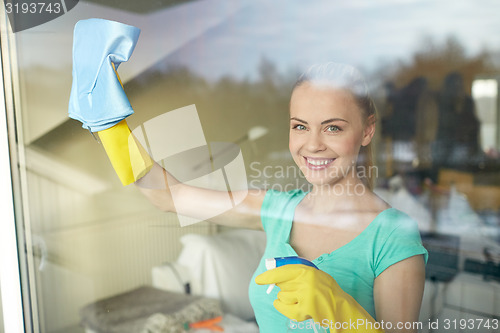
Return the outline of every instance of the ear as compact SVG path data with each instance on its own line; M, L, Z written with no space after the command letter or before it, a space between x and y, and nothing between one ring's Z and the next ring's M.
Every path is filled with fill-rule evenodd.
M367 118L365 127L363 133L363 137L361 145L363 146L367 146L371 141L375 133L375 126L376 122L375 119L375 115L371 115Z

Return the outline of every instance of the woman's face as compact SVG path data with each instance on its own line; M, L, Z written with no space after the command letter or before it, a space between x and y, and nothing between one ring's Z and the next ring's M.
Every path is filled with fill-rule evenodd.
M343 181L356 180L352 177L356 170L355 166L361 145L368 145L374 133L375 126L372 122L366 127L362 116L362 112L349 91L317 86L306 82L295 88L292 94L290 104L290 125L289 148L295 162L301 170L308 181L314 185L332 185Z

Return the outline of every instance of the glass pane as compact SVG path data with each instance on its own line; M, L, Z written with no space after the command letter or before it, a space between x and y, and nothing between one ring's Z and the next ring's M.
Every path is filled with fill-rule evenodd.
M374 192L391 207L410 215L429 254L420 320L426 333L431 322L468 318L493 319L498 315L500 294L500 135L499 98L500 63L498 6L496 2L364 1L341 2L180 0L147 2L110 0L62 2L68 12L47 22L15 32L16 114L26 217L18 223L25 236L34 325L42 332L73 332L141 329L155 321L155 302L165 303L164 297L182 296L173 308L182 310L187 282L193 293L220 299L228 333L232 322L256 332L255 316L248 297L248 286L265 250L265 234L260 231L237 230L238 225L252 226L248 212L224 220L224 213L246 198L246 190L270 189L305 193L317 187L313 176L298 169L323 170L336 160L347 163L343 172L353 170L348 158L360 165L366 161L357 156L361 143L362 112L343 122L361 124L353 132L334 126L305 128L318 138L303 144L290 128L291 96L296 80L310 65L330 61L352 65L362 73L377 110L375 132L370 144L374 162L368 170L374 181ZM72 70L73 30L77 21L97 17L117 21L142 29L131 58L117 69L135 114L126 119L141 147L185 185L217 187L225 196L209 196L200 201L193 191L191 202L171 200L180 214L160 211L141 193L167 190L164 181L122 186L102 145L76 120L68 118L68 104L73 81ZM348 249L370 233L359 223L364 201L351 199L352 208L346 216L355 221L342 230L339 207L323 220L302 205L283 242L289 253L299 254L318 263L341 248ZM334 198L349 198L349 191L370 191L367 186L347 188L348 172L329 178L331 200L320 208L336 207ZM381 272L370 271L369 289L354 298L374 314L373 277ZM309 117L320 104L296 109ZM103 101L112 105L119 99L105 90ZM102 51L96 47L83 49L83 58ZM321 224L321 229L299 221L299 217ZM339 275L359 276L350 266ZM363 226L382 220L374 214ZM120 89L113 75L107 85ZM110 63L105 61L102 70L111 73ZM345 140L347 134L357 133L356 140ZM301 102L312 103L317 99L307 97ZM310 243L304 235L319 241ZM349 284L339 278L342 287Z

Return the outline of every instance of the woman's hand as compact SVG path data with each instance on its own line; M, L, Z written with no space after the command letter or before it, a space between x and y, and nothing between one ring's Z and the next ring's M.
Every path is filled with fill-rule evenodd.
M328 325L331 332L384 332L373 327L379 327L367 311L348 294L344 292L333 278L328 274L313 267L299 264L290 264L267 271L256 277L256 284L276 284L280 289L278 297L274 302L274 307L282 314L291 319L302 321L312 318L316 323L322 326Z
M134 112L115 71L120 63L128 61L136 45L140 32L138 28L118 22L101 19L87 19L80 21L75 25L73 43L73 79L69 104L69 117L82 122L83 127L93 132L99 132L114 126Z

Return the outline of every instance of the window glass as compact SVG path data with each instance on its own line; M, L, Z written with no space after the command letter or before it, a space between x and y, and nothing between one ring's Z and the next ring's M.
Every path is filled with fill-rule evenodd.
M224 255L241 253L254 268L242 275L241 304L232 303L221 290L214 294L223 299L224 310L254 329L247 287L266 243L259 233L240 234L230 227L192 220L158 210L134 185L122 186L101 143L76 120L68 118L68 105L72 84L72 60L73 30L79 19L100 18L122 22L142 29L130 61L122 63L117 70L135 113L127 119L130 129L149 135L148 148L168 149L179 176L194 181L205 174L196 168L203 155L212 154L207 163L217 163L219 181L233 189L308 190L310 185L296 166L289 149L289 110L291 91L298 76L312 64L332 61L355 66L364 76L377 109L376 131L372 141L374 190L384 201L414 218L429 256L420 320L428 332L430 322L468 318L497 319L500 290L500 120L499 112L500 38L499 4L494 1L325 1L225 1L217 0L140 2L136 1L76 1L66 13L47 22L13 33L15 108L26 213L19 225L29 251L24 281L29 281L32 315L41 332L79 332L125 326L130 318L102 323L97 318L105 317L102 300L118 300L124 317L128 309L124 300L148 294L144 286L183 293L187 282L186 274L201 274L202 270L185 272L174 264L189 244L209 244L203 250L215 266ZM167 112L195 104L190 122L176 123ZM225 245L226 238L216 238L229 231L238 245ZM177 129L179 140L165 138ZM222 286L228 284L220 276L213 279ZM210 150L196 149L211 142ZM240 199L230 196L228 206ZM190 288L202 288L192 281ZM242 245L254 246L251 252Z

